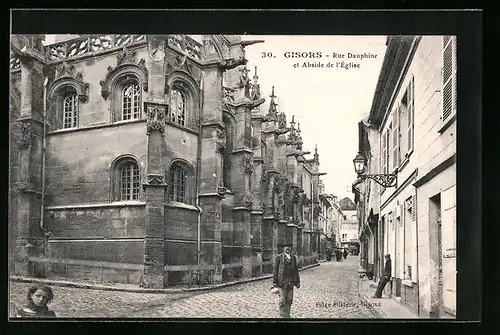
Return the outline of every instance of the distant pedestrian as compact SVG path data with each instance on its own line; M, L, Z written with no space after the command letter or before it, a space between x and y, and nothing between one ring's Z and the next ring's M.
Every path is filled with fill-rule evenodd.
M56 317L55 311L50 310L47 306L54 298L52 290L50 286L46 285L42 285L34 284L29 289L27 295L27 306L23 308L17 310L16 317L27 318L51 318Z
M348 252L346 248L345 250L344 248L343 257L345 260L348 255Z
M341 253L339 248L337 248L335 252L336 254L336 261L339 262L343 259L342 258Z
M390 256L390 254L386 254L385 256L385 260L386 260L383 274L379 282L379 284L373 298L380 298L382 297L382 293L386 285L390 280L391 279L392 267Z
M294 286L300 289L300 279L296 256L291 253L291 248L292 244L285 244L283 247L283 252L278 255L275 260L273 272L273 285L279 288L279 313L281 318L290 318L290 311L293 300Z
M331 261L332 257L332 253L331 249L327 249L326 254L326 259L327 261Z

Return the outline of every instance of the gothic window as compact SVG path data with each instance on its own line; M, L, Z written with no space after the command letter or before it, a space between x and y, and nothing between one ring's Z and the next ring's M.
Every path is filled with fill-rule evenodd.
M113 84L112 118L113 122L122 121L129 121L139 119L142 117L142 98L141 83L135 75L129 74L124 74L116 79Z
M67 129L68 128L74 128L78 127L78 97L75 90L67 90L62 102L63 122L63 128Z
M193 194L192 189L194 186L192 180L193 176L192 169L186 164L180 162L176 162L171 165L169 177L169 187L168 198L170 202L176 202L190 204L192 199Z
M181 126L186 126L187 106L186 96L184 92L177 88L173 88L170 92L171 117L171 122L175 123Z
M50 96L50 105L49 107L50 111L48 115L52 130L59 129L66 129L77 128L79 125L79 116L81 103L76 88L70 84L65 84L60 86L59 86L53 90Z
M140 174L139 165L135 159L131 157L126 157L118 160L112 167L112 185L113 189L112 194L113 201L124 201L139 200L140 190Z
M140 119L141 114L141 92L140 87L138 82L133 82L125 85L122 89L122 120Z

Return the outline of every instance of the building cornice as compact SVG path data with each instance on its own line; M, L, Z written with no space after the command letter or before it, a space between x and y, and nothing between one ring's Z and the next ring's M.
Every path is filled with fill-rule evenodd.
M408 56L416 38L415 36L396 36L394 37L389 37L387 44L388 44L376 87L373 100L368 119L371 124L379 125L381 124L394 92L397 86L405 64L408 60Z

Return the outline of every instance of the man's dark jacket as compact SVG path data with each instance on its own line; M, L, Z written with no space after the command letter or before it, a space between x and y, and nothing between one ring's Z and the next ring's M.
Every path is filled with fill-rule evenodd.
M391 264L391 260L387 260L389 261L386 261L384 271L384 275L388 276L390 279L392 271Z
M278 287L284 287L285 283L284 273L285 271L285 256L283 252L276 257L273 272L273 284ZM293 278L292 277L292 282L294 286L300 285L300 280L296 256L292 254L291 257L292 274Z

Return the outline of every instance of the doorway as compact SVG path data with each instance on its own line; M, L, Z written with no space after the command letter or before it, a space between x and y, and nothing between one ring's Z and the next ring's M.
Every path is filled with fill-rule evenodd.
M430 252L431 260L436 264L436 268L431 268L431 271L437 271L437 282L431 284L431 292L435 290L436 294L435 299L431 299L431 303L430 316L438 318L444 314L443 305L443 273L442 250L442 230L441 207L441 194L437 194L429 199L429 207L430 241Z

